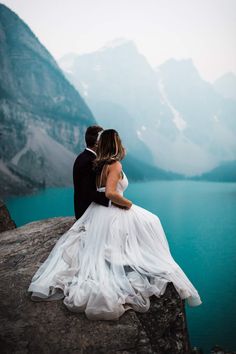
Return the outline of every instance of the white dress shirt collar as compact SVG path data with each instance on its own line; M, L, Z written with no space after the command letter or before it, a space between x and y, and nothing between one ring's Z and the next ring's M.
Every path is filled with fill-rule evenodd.
M96 156L97 156L96 152L91 149L87 147L86 146L86 150L90 151L91 152Z

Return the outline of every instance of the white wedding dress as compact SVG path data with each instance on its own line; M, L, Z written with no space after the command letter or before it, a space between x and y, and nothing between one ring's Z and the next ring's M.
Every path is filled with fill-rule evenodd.
M69 310L76 312L84 312L89 319L117 320L126 310L133 309L140 312L148 311L150 304L149 296L154 295L158 297L164 293L168 282L172 282L180 297L186 300L190 306L199 306L202 302L198 292L182 270L174 260L171 255L167 240L159 218L152 213L134 204L128 211L114 206L106 207L92 203L81 218L77 220L67 232L60 237L48 257L35 274L28 289L32 294L31 298L35 301L64 299L64 303ZM123 173L123 179L118 182L117 191L122 194L128 184L127 176ZM99 188L98 191L104 191L104 188Z

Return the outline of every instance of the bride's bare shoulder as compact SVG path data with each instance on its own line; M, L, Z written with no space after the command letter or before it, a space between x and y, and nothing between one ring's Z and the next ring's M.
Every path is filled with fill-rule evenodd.
M113 162L114 163L107 165L109 166L109 170L112 171L119 172L119 174L122 170L122 164L118 161L117 161Z

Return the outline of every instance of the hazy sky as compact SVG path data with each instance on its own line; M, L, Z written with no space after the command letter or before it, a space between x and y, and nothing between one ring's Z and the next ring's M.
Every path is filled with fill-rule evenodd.
M121 37L134 40L140 52L146 56L152 66L157 66L172 57L179 59L184 58L192 58L202 77L209 81L213 81L226 72L231 71L236 72L236 0L7 0L2 2L18 14L29 26L56 59L69 52L82 53L98 49L111 40Z

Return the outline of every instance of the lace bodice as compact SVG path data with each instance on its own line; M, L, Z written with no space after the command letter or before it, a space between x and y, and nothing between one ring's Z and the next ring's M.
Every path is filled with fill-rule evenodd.
M123 171L122 170L123 174L123 178L118 181L117 188L117 192L121 194L122 196L124 191L128 186L128 181L127 177ZM101 188L97 188L97 191L103 192L105 191L105 187L99 187Z

